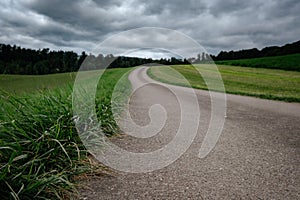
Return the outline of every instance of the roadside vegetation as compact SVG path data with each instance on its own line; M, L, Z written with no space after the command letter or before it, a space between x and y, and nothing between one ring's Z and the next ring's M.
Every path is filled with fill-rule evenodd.
M226 92L228 93L252 96L263 98L292 102L300 102L300 72L258 68L239 67L231 66L218 65L218 69L222 77ZM175 65L170 67L162 66L153 67L148 70L148 74L153 78L160 81L181 86L187 86L179 76L173 71L175 70L183 75L189 82L191 87L201 89L207 90L207 86L198 71L192 65ZM216 76L216 72L213 71L211 65L207 64L197 64L196 68L203 73L212 81Z
M76 73L64 73L66 74L37 76L7 76L1 75L0 112L0 199L69 199L77 196L75 178L83 174L89 173L93 172L94 166L88 159L89 154L83 145L80 139L73 122L72 103L72 86ZM98 90L96 96L97 113L99 120L103 121L102 125L107 135L118 133L118 128L112 116L110 104L111 94L116 83L120 78L130 70L130 68L125 69L115 69L107 70L103 75L98 85ZM122 93L124 95L130 91L130 86L129 81L123 80L124 87ZM55 81L56 85L51 85L51 80ZM90 77L93 78L93 72L85 72L90 73Z

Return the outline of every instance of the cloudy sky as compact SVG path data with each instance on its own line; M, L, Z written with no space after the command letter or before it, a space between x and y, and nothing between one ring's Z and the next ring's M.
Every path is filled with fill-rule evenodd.
M194 39L206 49L208 53L215 54L222 50L235 50L255 47L260 48L272 45L279 45L300 40L300 0L188 0L171 0L167 1L155 0L112 0L108 1L96 0L0 0L0 42L19 45L29 48L42 48L46 47L53 49L73 50L79 53L82 51L91 52L99 43L115 34L131 29L143 27L161 27L178 31ZM146 37L137 37L128 38L137 44Z

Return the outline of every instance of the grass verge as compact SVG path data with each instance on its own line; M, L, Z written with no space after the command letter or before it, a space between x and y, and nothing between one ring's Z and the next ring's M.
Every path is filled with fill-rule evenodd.
M58 85L62 87L51 90L23 95L10 94L12 85L3 92L0 93L0 193L0 199L69 199L77 196L74 181L74 177L84 173L89 173L92 169L91 164L86 161L88 153L80 140L73 122L72 103L72 87L67 85L68 83L72 85L73 78L69 80L61 76L62 80ZM118 128L113 119L110 104L111 95L114 86L119 79L131 69L112 69L105 72L99 82L96 101L98 118L103 121L102 125L105 132L109 135L118 132ZM130 85L129 81L124 79L123 83L124 87L119 90L123 95L130 90ZM35 87L31 88L29 87L35 83L27 83L29 91L36 91ZM27 79L23 75L22 80ZM35 77L37 79L44 77Z
M226 92L228 93L259 97L261 98L293 102L300 102L300 72L258 68L238 67L218 65L218 69L222 77ZM168 83L183 86L190 86L183 82L181 78L171 69L173 69L183 75L189 82L191 87L201 89L207 90L207 86L202 78L194 67L189 65L175 65L170 68L162 66L152 67L148 71L149 76L157 80ZM198 70L204 73L210 81L217 77L210 64L204 64L202 65L194 65Z

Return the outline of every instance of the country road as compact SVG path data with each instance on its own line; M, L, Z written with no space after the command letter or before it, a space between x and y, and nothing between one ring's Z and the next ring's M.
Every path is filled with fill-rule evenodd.
M201 114L197 134L191 145L183 155L173 163L161 169L145 173L128 173L116 171L111 175L91 177L83 181L86 186L79 189L82 199L211 199L300 199L300 104L274 101L242 96L227 94L227 110L224 127L216 146L205 158L200 159L198 156L201 145L208 129L211 116L211 104L209 92L195 89ZM166 123L159 133L149 138L140 138L124 135L112 138L112 142L120 147L133 152L151 152L163 147L172 141L180 124L181 110L174 94L161 83L154 81L147 76L145 66L132 71L129 77L134 89L140 87L131 97L129 110L132 117L137 124L144 126L150 123L148 112L151 105L158 104L162 105L167 113ZM193 89L176 86L171 86L182 94L186 93L185 103L190 104L187 108L193 108L192 102L190 102L188 93Z

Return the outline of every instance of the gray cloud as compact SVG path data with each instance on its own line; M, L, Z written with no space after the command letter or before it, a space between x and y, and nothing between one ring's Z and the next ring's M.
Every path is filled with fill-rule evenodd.
M74 0L70 1L62 0L25 0L21 1L11 0L2 0L0 4L0 42L20 45L32 48L37 48L50 47L48 48L91 52L100 42L119 32L140 27L162 27L177 30L196 40L211 53L216 54L221 50L233 50L257 47L261 48L269 45L280 45L299 40L300 30L300 0L287 0L283 1L267 0L263 1L257 0L248 1L230 0L226 1L218 0L193 0L185 1L177 0L164 2L159 0L148 1L144 0L114 0L110 1L96 0ZM150 34L128 38L128 43L132 42L144 44L145 42L160 42L169 37L152 38Z

